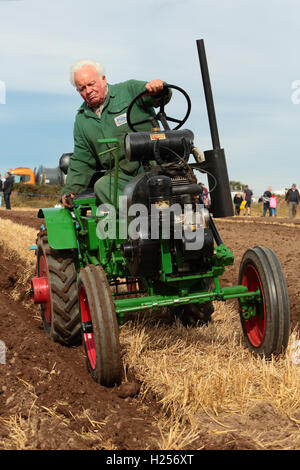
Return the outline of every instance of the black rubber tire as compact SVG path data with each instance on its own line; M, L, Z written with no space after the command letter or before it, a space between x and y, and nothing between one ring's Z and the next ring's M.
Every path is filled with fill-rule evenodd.
M119 329L111 290L105 272L101 266L88 265L80 270L78 281L78 292L83 335L83 341L86 354L88 368L94 380L100 384L109 387L120 383L122 379L122 366L119 336Z
M49 311L51 318L46 318L45 310L47 306L41 304L41 313L44 326L47 336L52 340L67 346L76 346L81 344L81 326L78 301L77 278L77 274L75 266L74 256L71 250L54 250L49 246L46 229L39 232L37 239L37 275L41 277L40 268L40 257L44 256L46 263L46 268L50 289L50 296Z
M241 261L239 273L238 283L246 285L255 285L257 277L257 287L262 291L263 304L255 303L257 314L248 321L243 318L241 303L239 303L241 321L243 330L247 344L250 350L256 354L267 358L273 355L277 355L285 351L288 344L290 329L290 309L286 283L279 260L275 254L271 249L264 247L258 246L246 251ZM259 332L258 335L254 332L256 327ZM254 286L251 290L257 290Z

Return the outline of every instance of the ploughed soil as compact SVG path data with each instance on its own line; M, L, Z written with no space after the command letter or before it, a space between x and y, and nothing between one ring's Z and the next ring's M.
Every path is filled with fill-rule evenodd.
M159 449L160 433L156 423L160 412L160 407L154 397L149 397L143 402L138 398L139 384L134 377L127 377L128 382L119 387L105 388L93 382L85 363L85 356L82 348L66 348L47 339L40 319L38 307L26 308L21 301L14 301L8 294L15 284L21 265L17 260L12 264L0 244L0 340L6 344L6 364L0 364L0 448L19 449L24 447L30 449L111 449L121 450ZM291 309L291 324L293 329L300 321L300 282L299 277L300 247L300 218L293 221L286 219L241 217L214 220L224 242L235 254L235 265L227 268L222 280L223 285L237 285L239 264L245 249L258 245L266 246L274 250L280 260L287 283ZM6 211L1 209L0 217L39 229L42 221L37 218L37 210L24 211L18 210ZM216 440L215 445L211 439L206 448L228 449L228 446ZM15 426L15 434L8 434L8 426ZM28 286L24 287L24 297L28 296ZM262 409L261 419L266 413Z

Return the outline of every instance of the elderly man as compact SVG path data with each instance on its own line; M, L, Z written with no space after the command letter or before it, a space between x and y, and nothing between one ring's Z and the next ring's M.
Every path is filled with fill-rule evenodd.
M285 198L286 203L288 204L289 210L289 217L291 218L295 218L297 213L297 208L300 201L299 191L296 188L296 184L293 184L291 188L287 191Z
M120 145L120 159L118 185L119 195L123 192L126 185L133 177L143 171L139 162L130 162L125 159L124 150L124 135L130 131L126 119L126 113L131 100L145 89L145 94L132 109L132 122L138 122L156 116L153 107L158 106L163 95L164 81L157 79L148 82L144 81L131 80L113 85L108 84L101 64L88 60L82 60L73 65L71 72L71 82L76 88L84 101L77 113L74 128L74 152L71 158L65 186L62 192L62 202L65 207L69 207L66 195L71 193L71 198L88 188L96 171L101 170L107 170L107 174L98 180L93 188L100 203L112 203L114 176L114 155L113 150L101 156L98 154L114 146L110 144L99 144L96 140L107 138L118 138ZM153 127L151 122L147 122L138 126L140 131L148 131ZM170 100L171 91L164 98L165 104Z

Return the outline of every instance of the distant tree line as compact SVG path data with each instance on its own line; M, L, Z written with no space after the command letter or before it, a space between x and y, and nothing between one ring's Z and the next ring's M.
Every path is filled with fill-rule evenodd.
M230 185L231 191L243 191L245 186L245 184L244 184L239 181L229 181Z

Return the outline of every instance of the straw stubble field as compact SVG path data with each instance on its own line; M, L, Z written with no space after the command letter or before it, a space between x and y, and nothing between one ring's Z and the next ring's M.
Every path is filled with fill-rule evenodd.
M300 256L300 225L283 219L265 220L255 218L220 220L216 222L225 243L234 251L236 262L223 276L222 283L228 285L236 283L239 262L245 249L257 245L269 246L277 253L286 276L291 306L291 338L286 355L267 361L256 358L245 348L235 303L216 304L212 323L207 327L185 328L178 322L172 322L168 311L131 316L121 329L120 337L124 367L124 379L121 386L107 389L93 382L87 371L82 347L67 348L46 339L38 309L29 299L29 281L35 269L35 257L28 247L34 243L40 222L36 218L36 211L15 210L10 213L0 211L0 306L0 340L6 344L6 364L0 365L0 448L5 449L216 449L300 449L300 369L294 347L298 338L300 282L297 275Z

